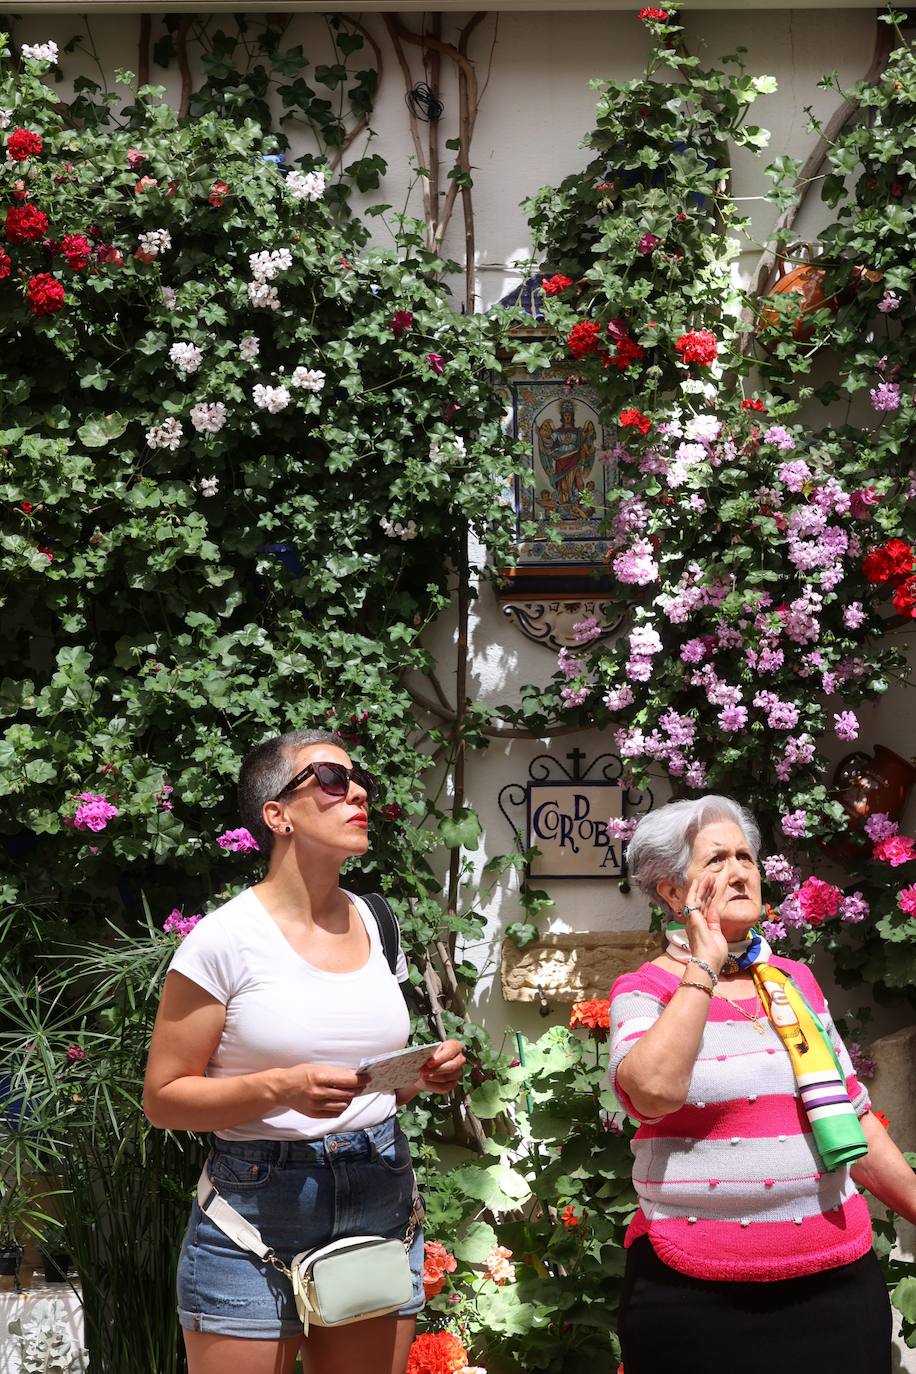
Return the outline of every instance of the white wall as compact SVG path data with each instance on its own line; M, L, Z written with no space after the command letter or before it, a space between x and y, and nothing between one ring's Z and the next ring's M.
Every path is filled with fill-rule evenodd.
M471 49L485 89L472 151L480 300L486 308L519 281L518 263L530 255L526 219L519 203L545 183L557 182L589 160L578 141L592 127L595 98L589 78L631 78L640 72L647 38L634 14L558 10L554 12L491 14L473 37ZM690 11L685 21L692 40L702 40L710 63L744 44L750 71L776 76L780 91L759 101L754 120L773 131L769 154L787 153L803 159L816 139L807 129L806 105L824 119L834 110L838 97L817 87L821 75L835 69L844 87L858 79L870 63L875 31L874 9L759 11L737 7L730 11ZM492 704L517 700L522 683L545 680L554 670L555 656L530 642L503 617L485 585L472 620L470 692ZM484 755L470 755L466 793L486 826L478 864L509 847L512 836L495 800L506 781L526 779L529 758L547 749L561 756L578 743L591 756L607 748L608 741L596 735L542 742L495 742ZM378 16L365 19L384 47L385 71L373 123L378 136L373 145L389 162L384 191L365 197L368 204L383 200L401 208L408 194L411 152L401 75ZM648 917L640 895L621 895L615 883L545 883L558 904L547 926L554 931L641 928ZM496 1035L510 1024L533 1030L543 1024L531 1008L505 1006L498 990L498 938L505 924L520 917L512 883L505 885L486 905L487 941L468 953L482 967L475 998L477 1012ZM916 752L916 718L907 692L900 688L876 706L862 709L862 747L881 742L908 756ZM136 66L137 17L98 13L89 20L103 70ZM769 158L740 153L735 158L735 191L753 217L753 235L762 240L775 213L759 199L768 184L761 171ZM74 15L31 15L15 28L17 39L34 42L53 37L62 45L81 23ZM323 19L296 14L284 40L287 46L301 41L313 64L330 56ZM429 635L445 685L454 685L454 620L445 616ZM457 96L448 62L443 64L444 138L455 134ZM822 217L816 195L799 222L799 232L813 234ZM99 76L85 55L64 58L68 79L78 70ZM462 249L460 215L455 216L447 246L457 259ZM750 243L741 259L742 274L749 276L758 250ZM863 1000L854 993L835 996L836 1011ZM453 38L462 19L445 19L445 38ZM164 78L173 99L178 85L174 70ZM422 74L416 48L409 51L418 79ZM410 206L419 214L421 205L415 192ZM836 758L848 750L837 744Z

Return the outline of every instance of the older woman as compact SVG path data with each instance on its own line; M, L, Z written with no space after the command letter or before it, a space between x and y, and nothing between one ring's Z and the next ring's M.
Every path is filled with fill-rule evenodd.
M818 984L806 966L774 955L753 927L761 913L757 825L746 810L725 797L670 803L641 819L627 851L631 878L672 915L662 956L617 980L611 992L611 1078L627 1111L642 1124L634 1137L634 1183L640 1203L625 1240L628 1251L619 1327L625 1374L889 1374L891 1315L886 1290L871 1244L870 1217L857 1183L911 1221L916 1218L916 1176L870 1110L868 1095L855 1076Z
M339 886L342 862L366 853L376 782L347 752L339 736L301 731L268 740L246 756L239 776L241 818L270 858L265 878L207 916L183 941L169 968L150 1050L144 1101L149 1120L163 1128L215 1133L202 1206L194 1202L179 1264L178 1299L190 1374L291 1374L300 1350L305 1374L403 1374L422 1298L423 1241L408 1143L397 1123L396 1108L420 1091L451 1092L465 1062L459 1042L447 1041L432 1050L417 1082L398 1093L374 1091L357 1068L361 1060L405 1046L410 1018L398 983L408 976L393 917L393 947L386 958L382 926L364 901ZM287 1267L296 1253L351 1236L382 1235L408 1242L414 1293L399 1312L335 1328L312 1326L304 1340L289 1278L249 1248L251 1227L237 1244L211 1211L214 1194L257 1229L264 1246Z

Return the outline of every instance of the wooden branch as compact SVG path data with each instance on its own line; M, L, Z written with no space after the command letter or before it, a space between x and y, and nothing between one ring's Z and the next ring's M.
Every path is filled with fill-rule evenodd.
M439 980L428 958L424 963L423 976L432 1015L437 1032L443 1041L448 1038L442 1013L443 1009L441 1001ZM469 1094L464 1093L463 1097L464 1113L464 1123L456 1111L453 1118L457 1127L466 1124L472 1134L474 1142L479 1152L484 1153L486 1145L486 1136L480 1121L471 1108L468 1101Z
M475 312L477 296L476 285L476 247L475 224L470 181L470 149L480 101L476 79L476 70L472 97L471 89L463 67L459 73L459 97L460 143L458 164L463 174L461 192L465 237L465 310L468 315ZM460 53L466 57L468 42L472 33L484 19L486 12L476 12L460 32L458 45Z
M427 128L428 164L430 175L430 199L434 220L438 217L441 169L440 164L440 131L439 120L430 118ZM427 83L434 99L439 100L441 89L441 71L442 53L434 48L429 48L426 53ZM442 30L442 14L437 11L431 16L432 28L431 36L441 42Z
M407 31L402 30L395 15L384 14L383 18L394 48L403 76L406 96L413 89L413 79L401 39L407 36ZM427 249L432 247L431 239L435 222L435 211L431 201L431 189L428 175L420 174L424 208L424 218L427 225ZM419 123L412 107L408 104L409 127L416 157L418 170L424 166L424 153L420 137ZM417 35L411 35L415 40Z
M357 19L349 15L343 15L342 20L363 35L374 51L376 62L376 94L381 86L383 74L383 57L381 47L368 29ZM371 112L362 116L346 136L343 142L330 161L331 171L336 170L346 152L353 143L370 125Z
M470 602L469 593L468 529L465 521L462 529L461 544L458 556L457 587L456 681L455 688L456 705L453 732L453 791L452 818L457 823L465 802L465 772L466 748L464 729L468 702L467 691ZM460 849L456 847L450 853L447 894L447 909L452 917L458 912L460 873ZM450 958L454 958L457 933L451 931L448 946Z
M497 724L477 726L479 733L493 739L508 739L541 740L582 732L582 725L551 723L545 731L535 733L529 730ZM443 705L434 701L402 678L402 685L414 703L439 719L450 724L454 724L456 717L454 710L446 700ZM429 674L430 680L440 693L441 689L435 681L434 674Z
M804 164L795 182L796 199L778 218L757 264L752 295L758 298L766 294L772 283L774 273L781 256L780 235L795 223L816 178L841 132L857 113L861 103L857 96L844 102L832 115ZM892 29L878 20L876 27L875 48L870 66L863 79L864 85L874 85L881 77L887 65L892 48ZM749 305L742 314L739 353L746 354L752 350L756 336L753 305Z
M181 77L181 90L178 111L179 118L183 119L188 118L192 91L192 77L187 48L187 38L189 30L196 17L192 15L183 15L175 34L175 47L176 57Z
M150 60L151 14L145 13L140 16L138 46L137 74L138 86L143 86L149 84L150 76Z

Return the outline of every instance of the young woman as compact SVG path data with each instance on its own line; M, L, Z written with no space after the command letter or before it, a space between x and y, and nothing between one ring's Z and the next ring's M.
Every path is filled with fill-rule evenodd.
M465 1058L457 1040L438 1045L413 1087L396 1095L366 1091L367 1079L355 1071L361 1058L403 1048L409 1035L409 1017L400 986L408 974L402 952L392 976L375 919L364 902L338 885L342 863L367 851L370 810L377 791L373 777L351 760L339 736L299 731L269 740L246 756L239 778L240 817L269 857L266 878L208 915L183 941L170 965L150 1049L143 1105L151 1122L162 1128L215 1134L207 1169L220 1195L254 1225L287 1266L297 1252L349 1235L406 1236L416 1188L407 1142L397 1123L396 1108L422 1090L449 1094L457 1084ZM288 1278L229 1239L194 1202L177 1274L178 1300L191 1374L291 1374L300 1348L306 1374L403 1374L422 1296L423 1234L417 1227L408 1253L415 1284L412 1299L398 1314L333 1329L312 1326L304 1339Z

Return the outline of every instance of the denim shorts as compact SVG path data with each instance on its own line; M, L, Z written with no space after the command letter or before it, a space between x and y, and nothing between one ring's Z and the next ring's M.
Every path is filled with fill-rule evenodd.
M215 1137L207 1169L221 1196L257 1229L287 1266L298 1252L353 1235L405 1236L410 1215L415 1183L408 1142L393 1116L379 1125L363 1130L328 1135L317 1141L229 1141ZM289 1280L279 1271L236 1245L201 1211L195 1199L179 1260L177 1279L179 1318L184 1329L245 1338L285 1339L303 1335ZM409 1253L413 1282L412 1300L397 1315L412 1316L424 1306L422 1279L424 1244L422 1228L417 1228Z

